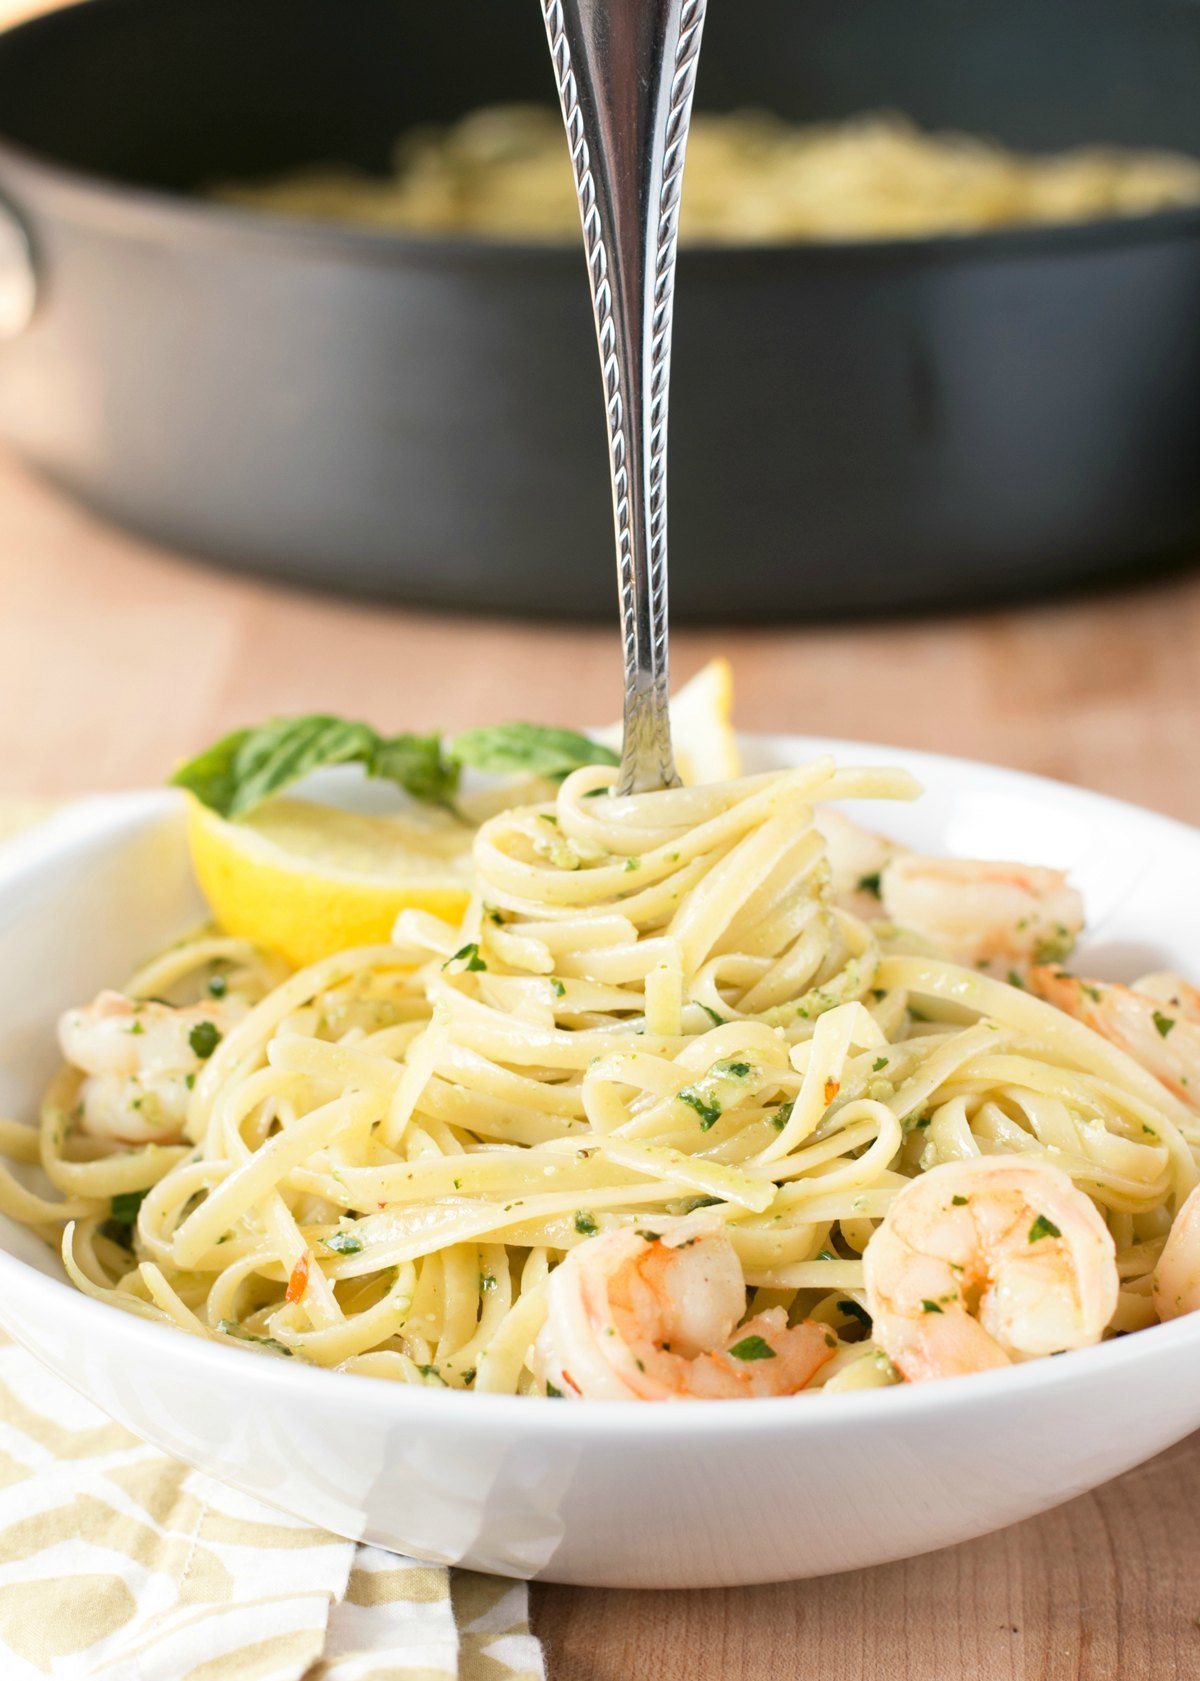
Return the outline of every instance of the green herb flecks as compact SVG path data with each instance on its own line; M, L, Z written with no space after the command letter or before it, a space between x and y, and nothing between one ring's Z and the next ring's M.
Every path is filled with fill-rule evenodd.
M1031 1227L1028 1236L1029 1243L1035 1243L1044 1238L1061 1238L1062 1234L1059 1227L1042 1214L1038 1214Z
M194 1025L188 1036L188 1043L194 1054L203 1061L211 1057L221 1041L222 1034L213 1021L203 1020Z
M595 1235L599 1229L597 1223L592 1214L584 1210L580 1210L575 1213L573 1224L576 1232L585 1237Z
M739 1361L746 1362L775 1358L776 1353L761 1335L749 1335L728 1349L728 1353Z
M1175 1018L1168 1017L1156 1009L1152 1014L1153 1023L1160 1036L1165 1039L1176 1024Z
M278 1356L293 1357L293 1351L274 1338L262 1336L249 1331L236 1321L223 1319L218 1322L218 1330L230 1338L260 1347L265 1351Z
M322 1240L324 1247L335 1253L343 1255L353 1255L362 1252L364 1245L362 1239L351 1230L340 1230Z
M922 1311L927 1314L942 1314L944 1309L935 1302L927 1299L922 1301Z
M462 963L464 972L479 972L486 971L489 965L481 958L477 942L470 942L462 947L443 963L443 969L449 968L451 964Z
M708 1131L717 1123L723 1112L720 1103L707 1101L699 1092L692 1088L685 1088L677 1094L677 1100L692 1109L699 1116L701 1131Z
M862 876L858 879L857 886L858 890L869 894L878 899L882 899L881 884L881 872L873 872Z
M144 1189L136 1191L116 1194L112 1197L110 1207L110 1220L118 1226L132 1228L136 1224L141 1205L149 1191Z

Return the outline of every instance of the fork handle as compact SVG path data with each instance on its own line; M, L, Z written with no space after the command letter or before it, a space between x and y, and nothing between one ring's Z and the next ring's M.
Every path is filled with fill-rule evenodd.
M606 403L625 673L624 745L616 792L629 793L678 785L670 737L668 689L666 441L672 324L680 191L706 0L542 0L579 199Z

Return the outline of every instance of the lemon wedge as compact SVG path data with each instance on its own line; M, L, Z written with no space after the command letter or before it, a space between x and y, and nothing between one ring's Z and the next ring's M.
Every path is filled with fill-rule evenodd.
M388 942L397 915L406 908L421 909L457 924L469 900L472 829L438 813L389 816L360 814L299 799L275 798L236 822L226 820L189 796L187 826L189 848L197 881L220 927L303 966L351 946Z
M733 676L730 662L722 657L713 659L676 692L669 703L676 768L684 784L689 786L737 779L742 774L740 755L732 722L733 700ZM622 744L622 725L618 723L597 732L597 740L619 752Z
M367 815L300 799L276 797L238 820L227 820L188 795L187 838L197 881L222 929L282 955L293 964L305 965L352 946L387 942L398 913L418 908L457 924L465 910L470 892L473 827L437 811L420 809L401 815ZM678 771L686 784L730 780L740 775L740 760L732 725L733 674L727 659L711 660L670 702ZM526 783L491 790L487 812L520 798L552 798L552 784ZM620 750L621 727L617 724L598 737Z
M737 779L742 774L741 759L732 722L733 702L733 676L730 662L724 658L715 658L706 665L676 693L670 704L672 731L677 768L682 781L689 786Z

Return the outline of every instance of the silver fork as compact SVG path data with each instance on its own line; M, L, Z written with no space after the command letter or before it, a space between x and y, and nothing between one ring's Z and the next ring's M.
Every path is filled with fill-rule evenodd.
M621 795L678 785L670 737L668 693L666 446L671 339L680 191L706 0L542 0L579 198L607 411L625 677L623 753L616 788Z

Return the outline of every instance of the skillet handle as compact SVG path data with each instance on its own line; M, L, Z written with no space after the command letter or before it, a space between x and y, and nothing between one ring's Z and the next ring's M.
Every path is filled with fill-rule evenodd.
M23 224L12 207L0 198L0 343L18 336L24 331L33 317L37 295L37 286L31 244Z

